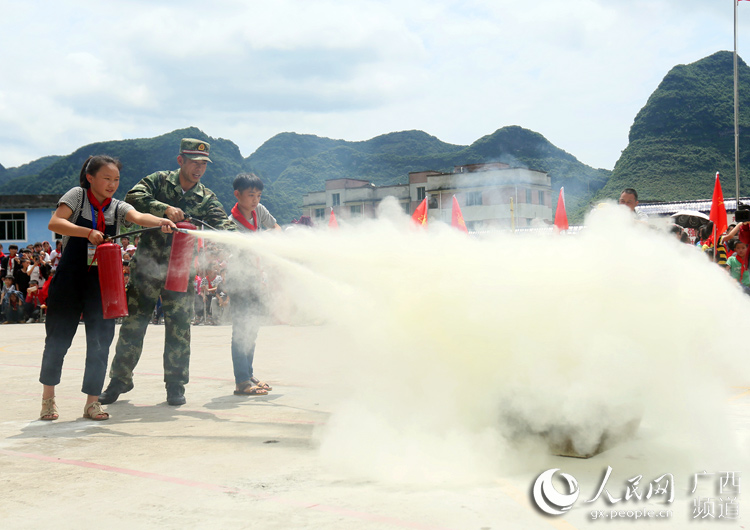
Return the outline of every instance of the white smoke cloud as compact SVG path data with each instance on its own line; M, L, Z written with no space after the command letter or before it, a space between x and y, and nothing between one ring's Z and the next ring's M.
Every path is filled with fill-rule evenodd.
M269 276L275 278L275 295L286 302L286 313L305 323L326 323L337 337L313 363L311 378L335 394L331 418L321 435L321 454L329 465L343 473L384 480L461 482L488 479L499 471L538 469L549 453L545 438L571 439L577 453L594 452L604 433L615 431L630 421L641 422L636 436L619 444L644 458L668 458L684 469L722 459L734 466L744 459L724 414L726 396L732 384L744 384L748 365L744 351L732 347L750 309L749 299L729 276L697 250L662 232L634 223L629 211L614 205L591 213L585 230L575 236L525 236L501 233L482 239L471 238L445 225L432 224L427 231L414 229L405 215L386 201L380 220L334 230L305 230L243 238L232 235L215 235L259 255Z

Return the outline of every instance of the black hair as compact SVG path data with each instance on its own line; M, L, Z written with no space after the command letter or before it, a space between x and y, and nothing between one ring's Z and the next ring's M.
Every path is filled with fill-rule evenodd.
M235 191L243 191L249 189L257 189L258 191L262 191L264 186L263 183L259 177L253 173L242 173L237 175L233 182L233 187Z
M620 193L622 194L624 193L629 194L634 196L636 201L638 200L638 195L636 190L632 188L626 188Z
M46 280L50 277L52 270L50 265L46 263L44 263L40 268L40 274L44 280Z
M122 170L122 163L116 158L106 155L98 155L94 156L89 156L83 164L80 174L80 187L87 189L91 187L86 176L88 174L95 176L98 171L104 166L110 164L114 164L118 170Z
M16 244L10 244L8 247L9 250L16 249L14 250L18 250L18 245Z

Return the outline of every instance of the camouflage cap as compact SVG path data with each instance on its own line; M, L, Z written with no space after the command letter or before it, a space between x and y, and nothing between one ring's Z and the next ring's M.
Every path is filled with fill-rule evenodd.
M187 138L182 138L180 146L180 155L184 156L193 160L204 160L211 162L209 157L210 145L209 143L197 139Z

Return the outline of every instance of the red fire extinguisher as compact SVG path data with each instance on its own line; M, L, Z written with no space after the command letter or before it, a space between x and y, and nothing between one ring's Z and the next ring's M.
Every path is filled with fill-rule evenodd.
M172 246L165 285L165 289L177 292L186 292L189 284L190 269L195 240L194 236L180 232L173 234ZM196 230L196 226L190 223L184 221L176 223L176 226L183 229Z
M97 246L96 251L96 256L101 294L103 314L103 318L109 319L128 316L128 312L123 271L121 246L114 243L104 243Z

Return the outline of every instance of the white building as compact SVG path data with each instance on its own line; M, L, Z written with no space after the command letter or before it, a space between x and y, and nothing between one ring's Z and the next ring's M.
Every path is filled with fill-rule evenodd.
M551 180L547 173L523 168L512 168L507 164L493 163L456 166L452 172L423 171L409 173L409 184L378 187L368 181L355 179L335 179L326 181L326 190L306 194L303 198L303 215L308 215L317 223L326 222L331 208L338 218L349 219L375 216L378 203L387 196L394 196L409 215L426 197L428 201L428 220L438 219L451 223L452 196L456 195L468 228L474 230L490 228L530 227L535 219L551 222L553 218Z

